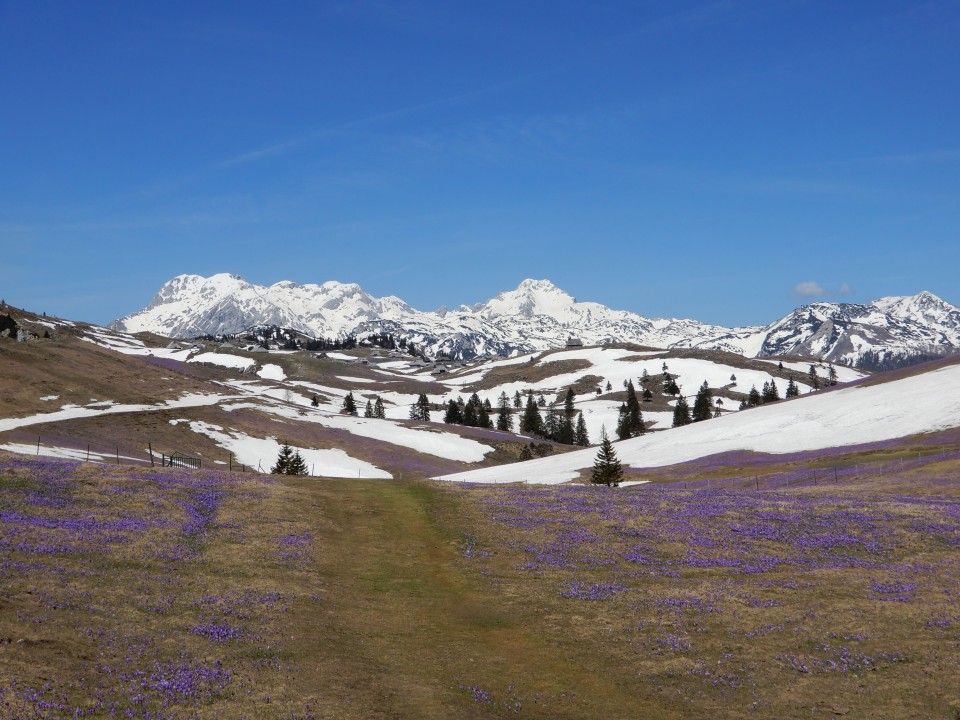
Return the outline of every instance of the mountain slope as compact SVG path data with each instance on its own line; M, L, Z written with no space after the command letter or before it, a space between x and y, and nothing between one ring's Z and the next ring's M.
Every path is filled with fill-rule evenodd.
M877 442L960 427L960 362L892 382L854 386L734 413L720 418L618 442L615 447L622 464L640 468L662 467L727 452L750 451L765 453L792 453ZM563 455L504 466L442 476L437 479L461 482L501 483L516 482L562 483L575 479L592 467L596 454L596 447Z
M340 337L385 331L410 340L434 355L443 353L462 360L484 355L503 355L562 347L571 336L588 345L628 342L656 347L715 349L755 357L791 354L851 364L866 352L910 354L960 349L960 309L926 292L914 296L882 298L871 304L811 303L764 327L725 328L684 319L653 319L590 302L580 302L546 280L524 280L518 287L477 305L422 313L394 296L375 298L358 285L333 282L300 285L286 280L267 287L254 285L234 275L220 274L208 278L182 274L164 285L147 308L116 321L110 327L130 333L147 331L171 337L191 337L203 334L234 334L256 325L281 325L315 337Z

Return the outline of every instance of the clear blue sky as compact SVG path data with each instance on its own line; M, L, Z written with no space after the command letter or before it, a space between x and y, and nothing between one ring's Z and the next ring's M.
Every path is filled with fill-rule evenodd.
M145 306L162 283L180 273L234 272L255 283L354 281L376 295L396 294L422 310L482 301L528 277L549 279L578 298L658 317L687 317L727 325L765 323L814 298L857 302L926 289L960 305L960 2L944 1L735 0L642 2L345 0L325 2L56 2L0 1L0 296L14 304L75 319L104 323Z

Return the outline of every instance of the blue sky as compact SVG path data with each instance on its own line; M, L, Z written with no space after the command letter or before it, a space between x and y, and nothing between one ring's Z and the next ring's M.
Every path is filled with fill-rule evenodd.
M725 325L767 323L812 298L855 302L928 290L960 305L960 2L782 0L695 2L354 1L262 3L22 2L0 3L0 249L4 261L0 296L12 304L75 319L104 323L145 306L162 283L180 273L234 272L255 283L355 281L375 295L397 295L421 310L484 300L528 277L549 279L576 297L657 317L689 317Z

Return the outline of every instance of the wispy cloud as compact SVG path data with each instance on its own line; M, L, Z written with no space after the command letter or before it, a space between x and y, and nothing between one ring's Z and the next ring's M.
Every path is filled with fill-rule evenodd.
M812 281L806 281L795 284L793 287L794 294L804 297L813 297L825 295L825 290L818 282Z
M844 282L839 285L838 294L843 295L848 295L852 293L851 288L848 283Z

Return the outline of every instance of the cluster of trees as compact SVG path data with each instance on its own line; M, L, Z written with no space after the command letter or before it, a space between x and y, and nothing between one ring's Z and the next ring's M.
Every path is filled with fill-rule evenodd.
M455 400L451 399L448 403L444 417L444 423L493 429L493 423L491 418L492 412L492 407L488 399L481 401L477 393L473 393L465 403L461 396Z
M431 421L431 409L429 400L425 394L421 393L418 398L418 399L411 407L409 416L411 420L427 421L427 422Z
M822 386L832 386L837 384L838 380L837 374L835 369L831 364L829 367L827 377L822 379L818 375L816 365L810 364L808 372L808 382L814 389L818 389Z
M754 385L752 385L747 397L741 401L740 408L741 410L758 406L759 405L778 401L781 399L778 388L774 380L763 383L762 391L758 391ZM799 392L791 377L788 384L788 390L791 394L790 397L795 396Z
M632 381L627 380L627 399L620 407L616 432L618 439L622 440L642 435L645 429L639 401Z
M308 475L308 469L305 461L297 449L296 451L286 442L284 442L278 454L277 460L270 472L274 474L299 475Z
M885 372L909 366L942 358L949 354L949 350L937 350L932 348L928 351L912 353L880 352L870 350L865 352L856 360L855 368L873 372Z
M541 415L539 402L534 400L532 390L528 394L526 404L520 420L520 432L535 435L564 444L583 446L589 446L589 438L582 412L577 412L574 406L575 396L571 388L567 389L562 410L558 410L553 402L546 409L546 416ZM573 421L576 414L576 422Z
M677 427L718 417L720 413L720 400L715 407L712 398L712 392L705 380L701 385L695 397L692 410L685 397L681 394L674 408L673 421L672 427Z
M385 408L380 396L375 396L375 399L372 403L368 398L364 413L364 417L367 418L386 419Z

